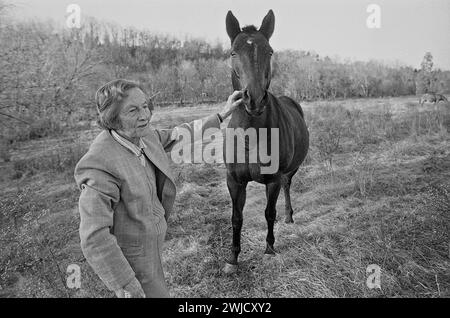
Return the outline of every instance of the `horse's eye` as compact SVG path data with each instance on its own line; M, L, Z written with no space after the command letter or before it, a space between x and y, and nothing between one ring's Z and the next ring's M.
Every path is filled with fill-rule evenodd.
M231 57L235 57L237 54L235 52L231 52Z

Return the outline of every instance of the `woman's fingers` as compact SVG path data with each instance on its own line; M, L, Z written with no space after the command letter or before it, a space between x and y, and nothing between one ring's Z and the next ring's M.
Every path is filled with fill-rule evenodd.
M236 98L237 98L242 95L242 91L235 91L230 95L229 100L232 102L236 100Z
M238 106L242 103L243 99L241 98L232 103L232 107L234 108Z

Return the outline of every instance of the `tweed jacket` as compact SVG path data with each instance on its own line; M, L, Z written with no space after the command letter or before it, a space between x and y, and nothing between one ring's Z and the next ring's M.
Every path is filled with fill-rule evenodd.
M171 150L175 144L181 141L171 129L151 129L149 135L143 138L146 145L145 153L154 166L155 170L152 174L145 173L144 169L152 169L152 165L143 166L137 156L114 139L110 131L104 130L95 138L88 151L81 159L76 166L74 174L75 180L81 192L79 200L80 226L79 231L82 251L87 261L105 284L111 290L117 290L124 287L135 277L135 273L124 255L123 250L130 247L143 246L142 241L150 238L167 229L166 221L172 210L175 199L176 189L173 176L170 170L168 158L166 152ZM212 127L219 128L220 123L216 115L212 115L205 118L178 126L173 129L183 128L188 129L195 136L202 136L205 130ZM151 191L157 191L157 196L164 209L164 215L160 216L152 211L156 203L151 201L153 196ZM157 179L149 183L148 175L152 175Z

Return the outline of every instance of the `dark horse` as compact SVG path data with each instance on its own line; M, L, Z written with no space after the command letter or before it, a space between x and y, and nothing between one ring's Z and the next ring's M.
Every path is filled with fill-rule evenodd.
M246 198L246 187L249 181L255 181L266 185L266 193L267 203L265 211L265 216L268 226L267 243L265 254L274 255L274 239L273 229L276 218L276 204L282 185L285 193L285 223L293 223L293 211L290 198L290 187L292 178L305 158L309 147L309 135L301 106L290 98L285 96L277 97L268 92L271 79L271 57L273 53L269 40L273 33L275 19L274 14L271 9L264 19L259 30L252 26L245 27L241 30L239 23L230 10L226 18L226 29L232 44L231 52L232 78L233 89L242 91L244 106L235 110L229 123L227 131L241 128L245 131L249 130L256 130L258 147L266 140L273 154L274 148L278 148L278 165L276 171L269 173L262 173L262 168L268 165L258 157L256 162L249 162L249 140L245 138L245 163L240 163L225 156L224 160L227 168L227 186L232 199L232 222L233 234L231 254L224 269L226 273L236 272L240 250L240 240L243 221L243 210ZM232 151L235 155L237 151L237 144L228 142L228 135L224 144L224 153ZM274 133L272 129L278 130L278 139ZM261 128L265 128L267 132L262 135Z

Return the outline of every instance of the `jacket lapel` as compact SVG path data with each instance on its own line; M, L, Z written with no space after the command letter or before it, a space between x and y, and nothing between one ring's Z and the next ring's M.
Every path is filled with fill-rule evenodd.
M155 174L157 190L157 195L161 202L165 210L165 218L168 219L172 211L175 200L176 192L176 186L168 163L169 161L155 132L152 129L152 133L145 137L144 141L146 145L144 152L148 158L155 166Z
M143 149L147 156L158 169L175 185L174 178L170 170L170 167L168 163L168 159L166 154L161 146L158 138L153 131L143 139L147 147Z

